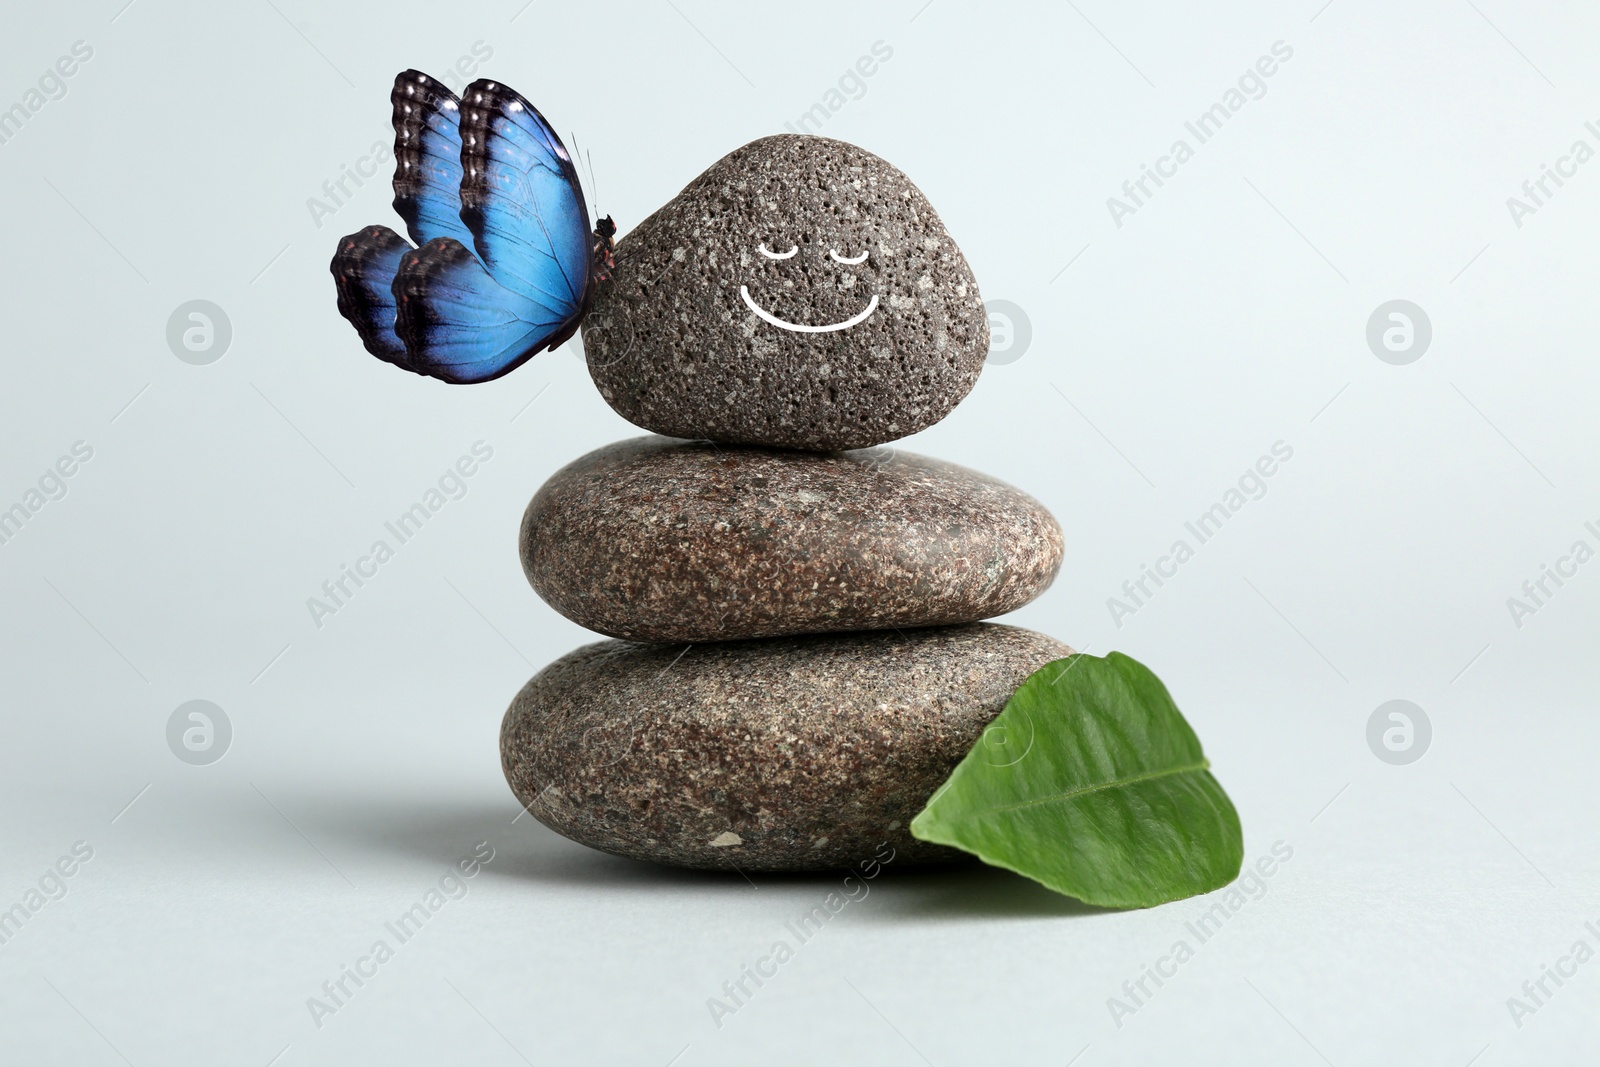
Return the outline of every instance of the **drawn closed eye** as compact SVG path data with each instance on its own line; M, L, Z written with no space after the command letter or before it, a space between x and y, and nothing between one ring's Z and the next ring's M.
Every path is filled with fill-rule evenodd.
M832 259L836 262L847 265L856 265L865 261L869 253L865 250L857 256L853 258L847 258L840 255L837 250L830 249L829 254Z
M764 243L758 245L759 252L766 257L775 260L784 260L792 257L798 253L798 246L796 245L786 252L778 253L773 252L767 249Z

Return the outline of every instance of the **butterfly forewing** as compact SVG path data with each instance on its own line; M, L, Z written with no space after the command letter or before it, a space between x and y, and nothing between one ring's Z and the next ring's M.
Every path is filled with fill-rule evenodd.
M393 128L395 132L394 210L405 220L412 241L419 246L436 237L447 236L469 244L473 238L460 218L461 158L460 110L458 98L443 85L420 71L407 70L396 77L391 94Z
M582 310L590 278L591 251L587 209L573 164L559 138L537 110L518 93L496 82L481 80L468 85L462 103L462 217L474 237L474 247L492 275L502 284L565 314L574 316Z

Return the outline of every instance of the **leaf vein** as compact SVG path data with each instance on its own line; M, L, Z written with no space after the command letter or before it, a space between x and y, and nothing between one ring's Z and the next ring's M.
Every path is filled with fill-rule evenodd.
M1209 770L1209 759L1203 759L1196 763L1158 770L1086 786L999 807L984 809L988 813L1009 812L1048 803L1071 800L1081 796L1111 789L1120 788L1166 777Z

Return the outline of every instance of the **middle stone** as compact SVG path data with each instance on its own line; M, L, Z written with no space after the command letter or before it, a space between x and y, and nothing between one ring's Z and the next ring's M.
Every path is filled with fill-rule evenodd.
M694 642L974 622L1018 609L1048 589L1061 564L1062 530L1041 503L1005 483L959 466L886 447L822 455L646 437L619 442L591 452L557 472L535 495L524 515L519 542L524 569L535 591L558 612L590 630L631 641Z

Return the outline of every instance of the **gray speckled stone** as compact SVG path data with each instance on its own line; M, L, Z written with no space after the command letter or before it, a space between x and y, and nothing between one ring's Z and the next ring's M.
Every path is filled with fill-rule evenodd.
M890 448L827 454L785 452L647 437L612 444L590 453L557 472L535 495L523 518L520 543L524 569L539 596L572 621L612 637L651 641L688 642L973 622L1015 610L1044 592L1058 572L1063 548L1061 529L1041 503L1002 482L962 467Z
M754 141L721 159L620 241L614 278L600 285L582 331L590 375L614 410L641 427L670 436L813 450L865 448L911 434L942 419L969 393L982 369L989 344L988 319L975 281L964 257L921 192L898 169L861 148L828 138L784 134ZM759 308L791 324L821 326L847 322L878 299L867 320L833 332L797 333L766 321L747 304L742 287ZM758 245L774 252L798 251L786 260L763 256ZM865 262L841 265L829 251L849 259L866 252Z
M607 641L579 648L536 675L514 699L502 723L501 752L506 777L519 801L545 825L580 843L612 853L687 867L794 871L837 868L864 861L885 840L897 850L897 863L954 860L963 854L912 839L906 826L1031 672L1072 650L1044 635L995 623L911 631L822 636L678 647Z

